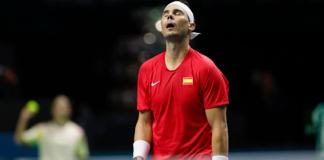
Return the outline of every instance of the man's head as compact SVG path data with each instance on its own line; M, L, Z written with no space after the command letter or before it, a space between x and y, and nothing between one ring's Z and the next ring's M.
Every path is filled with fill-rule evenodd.
M64 95L59 95L55 97L52 103L52 116L54 121L61 122L65 121L69 119L71 115L72 109L71 103L68 97Z
M193 13L187 5L179 1L175 1L168 4L163 11L161 19L161 31L163 35L166 39L182 39L186 37L190 37L190 35L194 30L196 25L195 25Z

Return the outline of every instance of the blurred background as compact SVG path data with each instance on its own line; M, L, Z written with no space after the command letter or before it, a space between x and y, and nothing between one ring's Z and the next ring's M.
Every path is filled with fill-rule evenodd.
M29 98L41 102L41 112L32 120L32 124L49 119L49 110L50 102L55 95L63 93L72 99L74 107L73 120L85 129L92 157L131 155L134 129L137 117L136 104L136 85L138 68L144 61L164 50L164 43L160 34L154 29L154 23L160 16L164 6L171 1L151 0L37 0L30 1L17 0L1 0L0 6L0 158L35 157L36 150L17 146L13 142L12 136L20 110ZM316 106L324 100L323 61L322 57L324 40L323 27L323 3L319 0L254 0L210 0L188 1L195 15L197 30L203 34L191 42L191 46L211 58L227 77L230 83L230 104L228 110L228 120L230 139L230 149L233 154L233 159L243 159L245 153L267 153L272 156L274 151L290 156L290 152L299 153L295 158L310 159L315 148L316 136L305 129L311 122L311 115ZM250 160L252 154L247 154Z

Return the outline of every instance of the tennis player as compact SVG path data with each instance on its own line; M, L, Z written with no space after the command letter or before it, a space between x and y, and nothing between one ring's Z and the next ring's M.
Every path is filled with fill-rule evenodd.
M175 1L168 4L163 11L161 20L155 25L161 32L166 42L166 51L163 52L143 63L139 70L137 92L137 108L139 112L138 120L135 129L133 148L133 158L137 160L146 160L152 147L152 158L155 160L182 160L186 159L195 160L228 160L228 132L226 116L226 107L229 103L228 96L229 89L227 80L220 70L210 59L201 53L190 47L189 42L200 33L194 32L195 24L193 12L185 2Z

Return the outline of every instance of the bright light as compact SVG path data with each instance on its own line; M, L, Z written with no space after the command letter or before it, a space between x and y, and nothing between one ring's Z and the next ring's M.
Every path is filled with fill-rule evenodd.
M156 36L152 33L148 32L150 33L146 33L143 38L145 44L146 44L150 45L155 43L156 41Z

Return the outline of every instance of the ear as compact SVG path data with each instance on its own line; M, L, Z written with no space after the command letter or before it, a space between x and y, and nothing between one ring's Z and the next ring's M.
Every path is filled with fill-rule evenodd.
M161 20L159 20L155 23L155 27L160 33L162 30L162 25Z
M195 30L196 26L196 24L194 23L189 23L189 29L191 32Z

